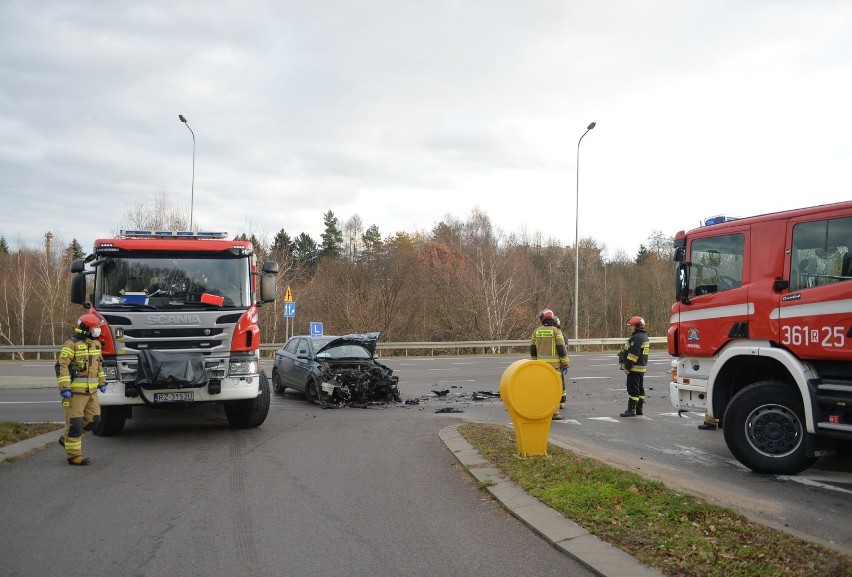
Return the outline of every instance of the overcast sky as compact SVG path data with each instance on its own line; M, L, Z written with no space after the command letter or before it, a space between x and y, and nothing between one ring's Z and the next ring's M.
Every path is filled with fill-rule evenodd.
M94 239L115 232L138 199L164 193L203 229L272 236L282 228L294 237L303 232L320 241L324 213L331 209L342 223L357 213L366 227L376 224L381 233L428 231L448 215L463 221L478 207L503 233L529 232L574 245L578 141L592 120L598 124L579 145L579 234L631 255L657 231L670 236L716 214L743 216L851 199L852 164L852 2L808 0L594 0L291 1L287 0L181 1L2 0L0 9L0 233L11 247L40 247L48 230L64 243L76 238L89 251ZM185 115L196 138L194 196L192 185L192 135L177 115Z

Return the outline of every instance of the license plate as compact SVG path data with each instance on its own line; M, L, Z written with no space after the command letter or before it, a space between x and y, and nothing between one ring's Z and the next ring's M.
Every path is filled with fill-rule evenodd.
M159 393L155 393L152 400L156 403L181 402L186 401L194 401L194 392L188 391L190 392L179 392Z

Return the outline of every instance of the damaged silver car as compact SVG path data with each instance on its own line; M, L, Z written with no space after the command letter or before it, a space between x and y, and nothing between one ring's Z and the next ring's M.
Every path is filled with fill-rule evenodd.
M280 395L288 388L302 391L308 399L326 406L352 406L401 401L398 385L398 378L391 369L377 360L376 349L379 333L353 334L343 336L313 335L293 336L276 352L272 374L273 390Z

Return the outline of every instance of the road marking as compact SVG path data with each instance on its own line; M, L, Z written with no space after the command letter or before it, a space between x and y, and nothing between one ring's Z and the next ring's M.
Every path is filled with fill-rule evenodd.
M4 402L0 402L0 405L23 404L49 404L58 403L61 401L17 401L19 402L11 401Z
M593 420L611 422L618 423L619 421L618 420L611 417L592 417L588 420Z
M660 416L665 416L678 417L686 419L690 418L684 414L680 415L676 412L673 413L659 413Z
M806 486L833 491L846 494L852 494L852 490L847 489L834 485L829 482L825 482L817 478L810 478L806 476L782 476L780 475L776 478L787 481L795 482ZM848 474L844 477L840 477L844 482L848 482ZM826 481L830 481L827 478Z

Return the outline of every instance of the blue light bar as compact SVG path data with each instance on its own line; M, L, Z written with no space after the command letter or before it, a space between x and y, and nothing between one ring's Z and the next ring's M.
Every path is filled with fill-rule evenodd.
M186 238L209 239L225 239L228 237L227 232L199 231L200 232L186 231L174 231L130 230L126 231L122 230L120 236L126 238Z
M738 219L737 217L733 217L722 215L711 217L704 219L703 226L709 226L722 223L727 222L733 221Z

